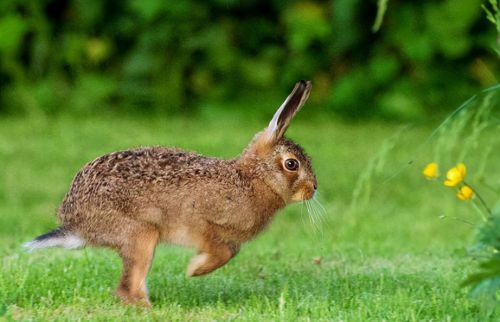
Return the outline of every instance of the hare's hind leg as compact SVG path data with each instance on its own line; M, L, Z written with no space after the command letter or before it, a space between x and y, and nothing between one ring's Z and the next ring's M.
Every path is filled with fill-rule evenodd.
M146 283L146 278L154 255L154 251L159 239L159 232L155 227L147 225L133 230L130 233L128 241L119 249L119 253L123 261L123 270L121 279L116 293L124 303L137 303L149 307L150 303L148 297Z
M233 257L238 253L239 249L239 245L229 245L221 243L215 243L210 241L205 243L198 254L192 258L186 272L187 276L191 277L204 275L209 273L224 265Z

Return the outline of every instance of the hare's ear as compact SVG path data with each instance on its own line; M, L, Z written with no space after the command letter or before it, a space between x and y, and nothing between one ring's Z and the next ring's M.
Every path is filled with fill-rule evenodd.
M277 111L270 122L265 132L267 136L267 143L274 143L282 138L291 120L302 106L303 106L309 95L312 86L310 81L301 80L297 83L292 91Z

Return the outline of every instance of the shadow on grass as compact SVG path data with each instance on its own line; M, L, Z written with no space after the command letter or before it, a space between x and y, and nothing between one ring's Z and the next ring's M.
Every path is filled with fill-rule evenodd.
M283 300L293 303L299 304L319 302L332 303L344 308L356 308L360 302L368 302L394 297L392 301L403 300L422 302L439 293L440 301L452 301L457 295L462 294L465 298L465 291L460 289L458 285L442 289L443 285L436 285L436 276L405 274L398 274L382 271L374 271L363 274L359 273L340 273L335 269L318 267L306 268L301 268L291 271L279 267L279 263L272 268L266 269L252 269L248 272L229 272L229 269L224 272L217 272L210 276L192 279L176 274L160 280L157 274L150 277L150 295L154 306L170 305L174 304L186 308L202 308L212 306L237 306L254 305L259 302L264 306L277 308Z

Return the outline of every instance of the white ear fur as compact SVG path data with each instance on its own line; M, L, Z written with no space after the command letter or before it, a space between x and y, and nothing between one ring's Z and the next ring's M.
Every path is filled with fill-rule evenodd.
M270 122L266 131L268 136L268 141L273 141L277 140L283 136L287 128L290 121L304 104L308 97L311 89L311 82L302 80L297 83L292 91L276 112Z
M291 95L292 94L290 94L275 113L273 117L268 126L268 130L269 134L270 135L275 132L276 132L278 125L278 121L279 117L283 111L285 107L289 103Z

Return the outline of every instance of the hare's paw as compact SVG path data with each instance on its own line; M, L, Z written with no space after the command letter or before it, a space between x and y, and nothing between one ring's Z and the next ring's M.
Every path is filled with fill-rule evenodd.
M122 287L120 287L116 290L116 294L124 304L131 304L147 308L151 308L151 304L148 298L146 293L142 290L138 292L135 293L135 294L129 291Z
M202 253L197 255L192 258L189 265L187 269L186 276L191 277L203 275L201 268L207 266L207 264L211 261L210 257L211 255L207 253ZM218 267L215 267L211 270L214 270ZM209 272L205 272L205 274L207 273Z
M207 274L213 271L227 263L238 251L232 249L235 248L224 244L218 244L216 245L207 245L206 251L202 251L197 255L193 257L187 269L186 275L189 277L199 276Z

